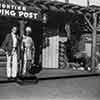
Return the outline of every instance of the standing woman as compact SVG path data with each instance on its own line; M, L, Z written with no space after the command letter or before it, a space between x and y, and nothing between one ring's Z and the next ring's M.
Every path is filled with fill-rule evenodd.
M34 61L35 49L34 43L31 37L29 36L32 31L30 27L26 27L25 31L27 32L23 35L23 36L21 49L23 50L21 51L24 51L23 63L23 67L22 74L25 75L27 71L28 67L29 69L32 63L33 65Z
M8 79L16 79L18 70L18 44L19 46L18 42L17 27L18 26L13 26L11 30L11 33L7 34L7 35L2 45L2 47L6 53L7 59L7 75Z

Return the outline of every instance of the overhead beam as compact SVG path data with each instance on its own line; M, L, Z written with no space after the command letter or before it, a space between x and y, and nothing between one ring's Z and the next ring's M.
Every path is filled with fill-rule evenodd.
M84 15L84 17L87 23L90 27L92 30L92 31L96 30L87 17Z

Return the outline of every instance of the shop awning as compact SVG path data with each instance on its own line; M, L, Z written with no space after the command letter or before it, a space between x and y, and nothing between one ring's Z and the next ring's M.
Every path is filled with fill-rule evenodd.
M25 6L27 10L27 11L40 12L42 13L52 11L61 13L60 12L67 14L65 13L77 15L91 14L91 13L100 11L100 7L95 6L85 7L73 4L65 3L56 1L52 1L48 0L49 1L45 0L0 0L0 4L1 3L12 5L21 6Z
M95 13L100 13L100 7L96 6L92 6L86 7L73 4L60 2L56 1L44 0L1 0L0 3L0 4L13 5L17 6L17 7L21 6L21 8L22 9L18 10L13 9L18 12L17 13L15 17L23 18L36 19L41 20L42 22L43 18L43 15L44 13L47 14L47 19L51 21L55 20L55 23L63 22L65 23L69 22L67 23L73 23L73 21L75 21L81 24L85 24L84 25L85 28L87 22L89 27L89 28L93 29L92 28L90 24L92 23L93 18L92 14ZM4 15L5 14L1 14L2 12L0 11L0 15ZM27 8L23 11L23 7ZM83 20L80 22L79 18ZM0 8L1 10L2 8L2 7ZM11 10L13 10L12 8ZM58 21L57 19L58 17Z
M37 12L38 12L42 15L41 16L40 20L42 20L44 12L45 13L47 14L47 19L50 20L51 18L52 22L54 19L55 21L57 17L58 18L57 22L62 21L62 22L66 22L73 23L73 21L77 21L79 18L83 19L82 22L83 23L79 22L80 24L85 23L84 26L87 24L84 22L84 18L85 20L88 24L90 28L92 28L90 24L91 24L93 19L92 16L93 18L92 14L95 13L100 13L100 7L96 6L92 6L86 7L73 4L60 2L56 1L44 0L0 0L7 4L12 4L19 5L27 7L28 11Z

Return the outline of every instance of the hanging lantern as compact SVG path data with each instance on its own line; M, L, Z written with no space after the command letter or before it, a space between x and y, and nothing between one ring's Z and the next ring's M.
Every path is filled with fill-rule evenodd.
M43 23L47 23L47 14L45 12L43 15Z

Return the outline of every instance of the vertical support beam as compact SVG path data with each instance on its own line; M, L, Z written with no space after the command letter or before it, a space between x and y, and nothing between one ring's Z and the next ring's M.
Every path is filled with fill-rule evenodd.
M23 54L21 50L21 47L22 37L24 33L24 21L22 20L19 21L19 24L20 28L19 26L20 31L19 29L20 35L20 39L19 43L20 41L19 48L19 55L20 53L19 62L19 70L18 68L19 72L18 70L20 76L22 72L22 67L23 67L22 63L23 61L22 54Z
M19 21L20 25L20 36L22 36L24 32L24 21L22 20Z
M45 60L44 62L44 56L46 53L45 49L44 51L43 49L44 45L46 45L48 41L46 40L48 40L46 36L46 30L47 26L46 28L47 22L47 16L44 12L42 20L43 27L41 28L43 28L42 41L42 46L41 50L42 48L42 53L40 59L41 57L41 63L43 68L45 64L44 65ZM47 62L46 63L47 65Z
M96 13L93 13L93 18L94 20L93 25L94 29L92 35L92 63L91 61L92 65L92 69L96 68L95 67L96 59L95 60L96 54L96 29L97 21L97 17Z

